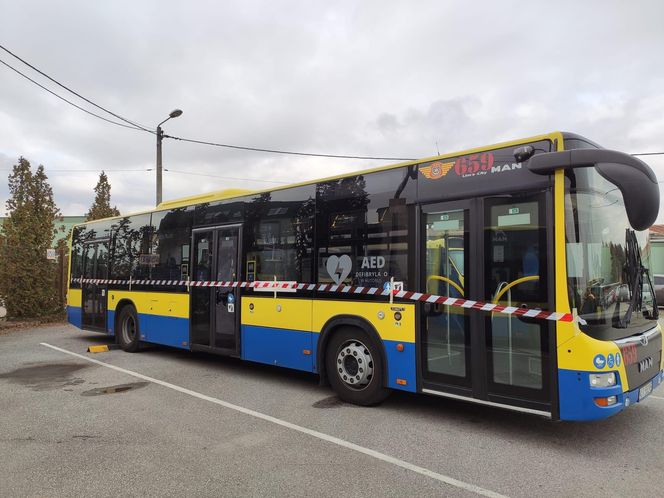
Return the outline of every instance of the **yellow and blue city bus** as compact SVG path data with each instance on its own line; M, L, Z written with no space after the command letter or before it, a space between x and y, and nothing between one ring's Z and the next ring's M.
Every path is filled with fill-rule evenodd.
M73 229L67 316L76 327L112 335L125 351L135 352L143 342L218 354L315 373L344 400L363 405L377 404L393 389L449 397L567 420L590 420L608 417L643 399L663 381L662 338L648 267L650 248L647 230L659 212L659 190L654 174L645 163L627 154L606 150L575 134L555 133L264 191L228 190L160 204L154 211L90 222Z

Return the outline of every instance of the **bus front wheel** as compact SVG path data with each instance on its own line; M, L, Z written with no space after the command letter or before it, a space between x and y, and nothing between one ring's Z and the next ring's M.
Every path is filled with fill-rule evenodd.
M381 402L388 396L390 391L382 383L384 367L380 349L375 340L362 329L354 327L343 327L334 333L326 349L326 370L330 383L335 391L342 400L355 404L366 406L373 405Z
M121 310L118 320L118 329L116 332L119 344L124 351L129 352L137 352L139 349L140 343L139 320L135 308L131 305L126 305Z

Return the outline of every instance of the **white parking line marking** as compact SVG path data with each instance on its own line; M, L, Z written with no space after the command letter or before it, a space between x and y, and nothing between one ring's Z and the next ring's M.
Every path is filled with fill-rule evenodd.
M45 343L39 343L43 346L117 371L182 393L268 422L272 423L363 454L425 476L449 485L487 497L498 498L506 498L505 496L493 491L449 477L419 466L336 437L288 422L259 412L190 390L180 386L135 372Z
M660 399L660 400L664 400L664 397L654 396L656 395L650 395L651 398Z

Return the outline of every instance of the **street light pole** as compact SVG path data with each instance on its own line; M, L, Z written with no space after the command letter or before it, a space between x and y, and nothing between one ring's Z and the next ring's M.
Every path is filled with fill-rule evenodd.
M170 116L157 125L156 134L157 141L156 162L156 205L159 205L162 201L162 144L164 133L161 125L170 119L178 117L184 112L179 109L175 109L168 115Z
M162 201L162 149L163 131L160 125L156 129L157 143L156 170L156 205L159 205Z

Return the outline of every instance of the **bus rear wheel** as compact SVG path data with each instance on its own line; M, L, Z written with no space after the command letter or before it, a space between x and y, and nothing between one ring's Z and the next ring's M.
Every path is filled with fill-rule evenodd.
M344 401L359 405L368 406L378 404L388 396L391 391L383 386L383 377L384 367L380 349L375 340L362 329L354 327L343 327L334 333L326 349L326 370L331 385L340 398Z
M121 310L118 320L118 326L116 332L118 342L123 350L127 352L136 352L139 350L140 342L140 334L138 317L134 306L130 305L126 305Z

